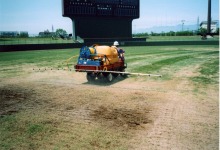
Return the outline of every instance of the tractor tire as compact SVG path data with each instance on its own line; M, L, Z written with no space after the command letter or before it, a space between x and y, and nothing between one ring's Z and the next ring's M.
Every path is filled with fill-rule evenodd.
M108 82L112 82L113 80L113 76L110 72L106 77L106 78Z
M95 81L96 75L94 73L88 72L86 77L87 77L88 82L92 82Z
M112 74L114 78L118 77L119 74L117 73L112 73Z
M97 77L98 80L102 80L104 77L105 76L101 73L99 73L98 72Z
M120 72L120 76L124 77L122 78L127 78L129 76L127 74L121 73ZM122 69L121 72L125 72L125 69Z

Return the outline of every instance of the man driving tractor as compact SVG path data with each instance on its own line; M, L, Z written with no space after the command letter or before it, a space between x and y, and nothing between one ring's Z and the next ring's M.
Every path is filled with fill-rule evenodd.
M121 58L122 62L123 61L125 60L124 55L125 51L122 49L117 46L119 46L119 42L117 41L116 40L113 44L113 48L114 47L117 49L119 58Z

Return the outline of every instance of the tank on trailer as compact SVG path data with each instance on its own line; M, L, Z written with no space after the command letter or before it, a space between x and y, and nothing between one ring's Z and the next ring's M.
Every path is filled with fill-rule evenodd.
M124 59L120 57L117 47L113 46L104 46L94 45L90 47L85 46L80 49L80 53L78 59L77 64L74 66L76 71L81 72L87 72L87 77L88 81L92 81L99 77L103 76L110 82L116 77L120 74L115 72L125 72L125 67L126 69L127 65L124 61ZM123 76L125 74L121 73L122 77Z

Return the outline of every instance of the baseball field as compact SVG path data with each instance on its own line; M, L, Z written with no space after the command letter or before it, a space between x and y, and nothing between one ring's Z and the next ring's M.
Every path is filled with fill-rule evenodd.
M85 150L89 149L112 150L125 150L129 149L146 150L160 150L173 149L184 150L188 149L199 150L219 150L219 45L199 46L179 46L154 46L132 47L122 47L125 51L125 59L128 66L126 71L131 72L157 74L163 75L161 77L135 76L129 76L126 78L118 77L111 83L100 82L94 83L87 82L85 73L74 72L72 69L78 58L74 57L67 67L65 62L68 58L78 55L80 49L71 49L13 52L0 52L0 149L50 149L54 150L77 149Z

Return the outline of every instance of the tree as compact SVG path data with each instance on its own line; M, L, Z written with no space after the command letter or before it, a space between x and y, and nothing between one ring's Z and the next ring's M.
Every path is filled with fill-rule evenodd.
M199 34L202 35L206 35L207 33L207 29L205 28L200 28L199 30Z
M132 34L134 38L135 37L146 37L150 35L146 32L144 33L138 33Z
M175 32L173 31L171 31L166 34L170 36L175 36Z
M59 35L57 36L62 35L66 35L68 33L63 29L57 29L56 31L56 35Z
M22 38L26 38L29 37L28 32L20 32L20 35L18 35Z

